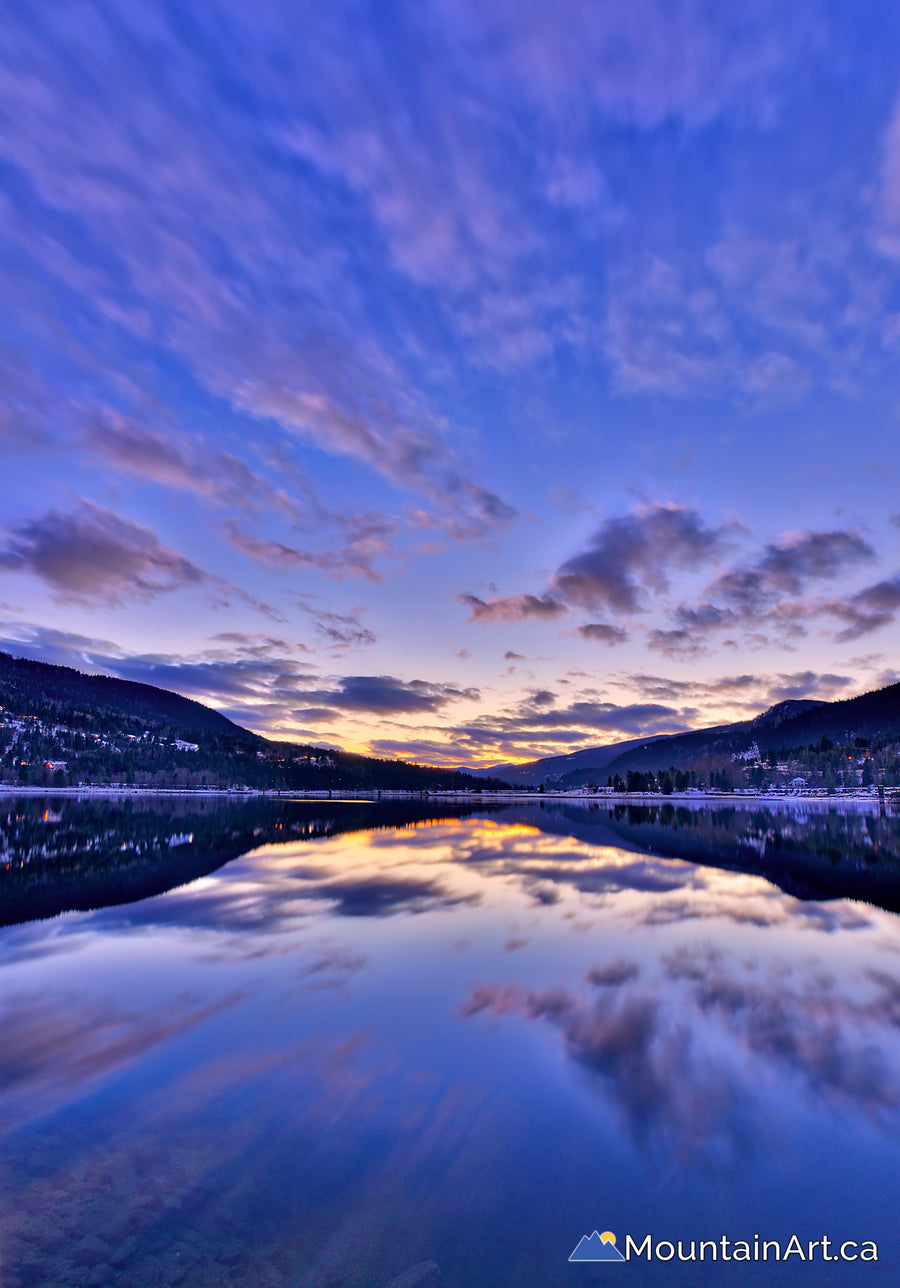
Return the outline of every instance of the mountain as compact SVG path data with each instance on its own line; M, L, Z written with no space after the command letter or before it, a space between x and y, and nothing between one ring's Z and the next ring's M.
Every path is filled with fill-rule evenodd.
M900 683L850 699L832 702L817 700L788 700L776 704L752 719L678 734L651 736L587 748L579 751L520 764L497 764L488 771L517 786L537 786L542 783L563 788L582 786L593 779L603 784L617 773L624 778L629 769L655 772L672 767L682 769L706 757L727 757L749 751L755 743L764 752L809 745L825 738L837 744L851 743L858 737L867 739L900 735Z
M810 700L781 702L752 719L689 732L616 745L616 756L609 757L610 747L597 748L580 753L584 763L561 776L560 787L581 786L596 775L591 770L602 768L605 776L626 775L629 770L657 772L671 767L683 769L706 757L728 757L748 752L755 744L763 755L819 744L824 739L839 745L851 744L856 739L900 738L900 683L850 699L830 702Z
M799 716L821 707L829 705L821 700L785 700L769 708L749 722L754 730L764 730L773 729Z
M0 652L0 707L22 716L65 720L81 713L102 716L107 714L124 716L145 723L161 723L184 732L207 731L251 739L256 737L216 711L173 692L145 684L103 675L84 674L72 668L38 662Z
M539 786L542 782L555 785L572 772L584 770L589 777L593 771L602 768L620 755L633 748L644 747L664 736L658 735L606 745L518 764L502 763L490 767L486 772L496 775L517 786Z
M262 738L200 703L164 689L102 675L87 675L71 668L22 659L0 652L0 782L16 785L58 786L96 784L154 787L240 787L297 791L344 789L369 790L470 790L482 786L505 786L502 782L455 771L354 755L334 749Z
M825 736L836 742L846 742L858 736L870 738L881 735L895 735L900 733L900 683L844 700L803 705L804 709L786 719L781 718L780 706L772 708L757 719L765 731L773 723L772 737L774 746L790 746L812 741Z

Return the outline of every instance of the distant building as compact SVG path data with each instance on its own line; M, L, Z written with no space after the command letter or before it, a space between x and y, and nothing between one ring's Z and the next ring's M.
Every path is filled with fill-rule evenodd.
M191 751L195 752L199 751L199 744L176 739L174 743L176 749L183 751Z

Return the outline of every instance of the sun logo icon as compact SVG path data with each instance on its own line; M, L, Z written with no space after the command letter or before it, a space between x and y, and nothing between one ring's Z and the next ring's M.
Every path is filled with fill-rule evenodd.
M569 1262L624 1261L624 1256L616 1246L616 1235L610 1231L605 1231L601 1234L595 1230L590 1236L583 1236L575 1249L569 1258Z

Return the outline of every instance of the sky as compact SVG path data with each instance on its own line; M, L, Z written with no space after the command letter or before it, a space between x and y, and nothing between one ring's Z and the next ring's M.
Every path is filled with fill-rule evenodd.
M159 3L42 0L7 8L0 44L0 649L165 686L210 704L258 733L439 764L485 766L747 717L784 698L840 698L895 681L900 624L900 10L887 4L762 0L467 0Z

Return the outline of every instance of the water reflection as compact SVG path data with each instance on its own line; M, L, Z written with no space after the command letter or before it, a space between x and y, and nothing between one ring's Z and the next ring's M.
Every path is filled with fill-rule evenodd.
M422 802L302 802L256 799L236 804L220 797L5 798L0 794L0 924L11 924L70 911L132 903L199 880L238 856L267 843L308 842L363 830L413 826L434 819L434 807ZM470 807L446 807L440 816L464 817L474 812ZM371 894L377 903L380 892L376 889Z
M867 1283L894 1283L897 1257L891 1198L900 1142L900 940L896 915L874 903L812 897L811 878L797 897L755 870L779 846L813 873L878 873L889 890L898 851L895 819L701 814L683 818L559 808L464 812L429 820L422 808L372 829L370 807L257 802L232 809L148 806L102 819L69 800L52 806L58 831L34 867L59 898L89 863L74 838L103 835L91 850L116 882L116 852L145 862L156 839L193 831L206 871L162 895L126 903L117 896L95 911L9 926L0 933L1 1246L5 1284L202 1284L380 1288L418 1262L437 1261L447 1288L558 1285L575 1242L594 1226L667 1237L832 1237L878 1239L882 1260L866 1269ZM696 1283L689 1266L628 1268L638 1282ZM820 1268L785 1263L777 1283L823 1282ZM702 1282L733 1284L734 1267L707 1264ZM15 835L37 848L42 821L30 816ZM29 886L16 877L11 904L20 917ZM53 856L65 852L69 872L53 875ZM747 851L748 869L734 871L735 855Z
M745 1162L749 1152L767 1145L768 1096L759 1095L760 1081L785 1080L805 1098L828 1100L880 1118L894 1130L900 1085L896 1031L900 985L895 978L873 970L867 974L871 986L862 997L841 994L832 976L788 978L779 964L726 962L721 951L707 946L675 951L664 962L664 977L632 986L640 968L622 963L588 972L586 983L603 986L600 995L558 987L541 990L491 985L475 986L462 1009L462 1015L511 1015L549 1023L558 1031L567 1056L595 1076L594 1094L615 1099L637 1144L656 1153L674 1151L722 1164L726 1160Z
M759 875L800 898L852 897L900 911L900 820L875 802L870 810L808 805L777 809L767 804L707 808L666 805L543 804L539 807L496 804L488 808L419 802L313 802L256 800L234 804L215 798L138 798L97 800L13 798L0 805L0 925L71 911L126 904L198 881L239 856L267 844L314 841L361 832L372 833L372 844L398 827L429 827L444 820L493 817L503 828L503 856L498 856L490 830L478 841L470 832L464 860L473 864L524 855L533 870L535 898L552 902L558 862L544 878L535 868L529 846L536 835L552 835L589 843L593 850L619 854L617 861L582 868L576 882L585 893L628 888L653 892L691 883L681 868L656 861L661 857ZM395 910L420 910L443 900L446 893L432 883L411 883L405 876L392 882L379 873L361 884L321 891L321 898L334 896L343 915L383 915Z

